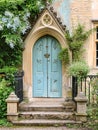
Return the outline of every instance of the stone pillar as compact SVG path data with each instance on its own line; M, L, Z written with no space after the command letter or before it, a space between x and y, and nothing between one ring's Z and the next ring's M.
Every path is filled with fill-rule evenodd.
M70 87L68 87L66 91L66 98L63 104L64 108L66 112L74 112L75 108L75 103L76 102L72 101L72 88Z
M66 90L66 100L72 100L72 88L70 87L69 86Z
M17 120L18 116L18 107L19 99L15 94L13 91L6 100L7 104L7 118L9 121L16 120Z
M87 103L87 99L83 92L80 92L76 98L75 96L75 100L77 105L76 120L76 121L80 121L85 122L87 121L87 113L86 112L87 108L86 103Z

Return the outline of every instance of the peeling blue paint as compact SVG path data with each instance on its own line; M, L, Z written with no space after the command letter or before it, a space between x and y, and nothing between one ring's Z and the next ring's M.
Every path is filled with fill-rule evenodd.
M61 17L63 24L65 24L69 30L70 26L70 2L73 0L53 0L53 6L54 8L57 12L59 17Z

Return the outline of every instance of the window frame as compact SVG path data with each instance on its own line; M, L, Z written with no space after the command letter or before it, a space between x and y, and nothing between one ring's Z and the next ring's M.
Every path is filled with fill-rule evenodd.
M96 30L94 32L94 53L95 51L94 58L94 67L97 68L98 68L98 63L97 65L98 61L97 52L98 50L97 49L98 39L98 35L97 37L98 33L97 30L98 32L97 28L98 30L98 21L95 21L94 23L94 27Z

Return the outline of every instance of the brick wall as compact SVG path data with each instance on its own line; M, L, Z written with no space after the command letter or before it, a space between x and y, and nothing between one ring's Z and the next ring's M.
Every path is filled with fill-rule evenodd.
M91 0L72 0L71 4L70 5L71 14L70 15L70 20L71 26L75 26L79 23L83 24L87 27L85 28L90 28L91 26L91 20L92 16L91 9Z
M98 20L98 0L54 0L54 3L53 4L55 9L58 13L58 16L60 13L60 17L63 19L65 19L65 23L69 30L71 31L73 27L74 28L79 23L85 26L86 30L92 29L94 26L93 22L91 21L94 20ZM98 72L98 68L96 71L95 68L96 68L95 64L95 60L96 54L94 38L94 34L92 34L86 42L84 46L85 50L86 50L84 54L84 58L87 62L89 65L91 69L91 73L95 73ZM63 6L64 5L66 6Z
M92 15L92 19L97 19L98 21L98 0L92 0L92 9L91 7Z
M91 11L92 5L92 0L72 0L70 7L71 11L70 20L71 25L70 25L72 28L76 26L77 26L78 22L79 23L85 26L86 30L88 30L92 28L92 20L91 22L92 16L92 11L91 13L92 9ZM93 48L92 37L90 36L88 40L85 42L84 46L85 50L84 52L84 56L83 56L86 62L89 64L90 68L94 67L93 66Z

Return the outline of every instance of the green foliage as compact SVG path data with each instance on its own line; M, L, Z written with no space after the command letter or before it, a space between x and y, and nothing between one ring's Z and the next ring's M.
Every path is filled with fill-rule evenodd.
M4 73L5 77L4 75L3 77L1 76L0 80L1 82L4 77L9 85L10 86L14 88L14 74L18 71L17 68L13 67L9 66L11 67L5 66L4 68L0 69L0 73Z
M2 79L2 81L0 83L0 118L2 118L6 116L7 109L7 105L5 101L11 92L12 90L13 92L13 88L9 86L9 82L4 79Z
M82 55L83 51L82 48L85 42L89 36L91 34L92 30L86 31L85 30L84 26L83 26L79 24L78 25L74 30L73 30L71 34L67 31L65 35L67 42L68 45L70 50L72 51L72 60L75 61L79 61L81 56L82 59Z
M12 124L11 123L6 120L8 119L2 118L4 119L0 119L0 126L8 127L12 127L14 125Z
M69 67L68 69L69 75L77 77L80 79L81 78L86 77L86 75L87 75L89 71L89 67L88 66L85 62L81 61L76 61L78 62L73 62Z
M86 123L80 124L66 124L66 127L71 128L78 129L76 128L87 130L98 130L98 105L96 106L89 106L87 110L88 118L87 116L88 120Z
M87 123L84 124L84 127L91 128L94 130L98 130L98 103L95 107L94 104L92 107L92 105L88 107L87 112L88 116L88 120Z
M0 0L0 68L2 68L4 66L17 66L17 67L21 65L22 50L23 44L23 40L27 32L31 27L31 25L34 20L42 8L44 8L45 4L45 1L43 0Z
M12 9L10 8L17 9L17 6L22 4L24 1L25 0L0 0L0 11L1 9L3 12L5 6L5 10L7 8L8 9ZM11 6L12 6L12 7L11 8Z
M92 79L91 82L92 90L91 95L92 93L93 104L98 104L98 78L94 78L96 79Z
M69 52L67 48L66 48L62 49L62 50L59 54L58 56L61 61L66 65L68 65L70 61L69 54Z
M5 101L11 92L14 91L14 73L18 70L14 67L12 67L10 66L11 67L6 66L4 68L0 69L0 118L2 118L6 116L7 106L6 102Z
M5 66L16 66L17 67L21 66L22 56L22 49L20 45L19 44L15 45L13 49L9 47L9 45L5 43L1 42L0 45L0 68L3 68Z

